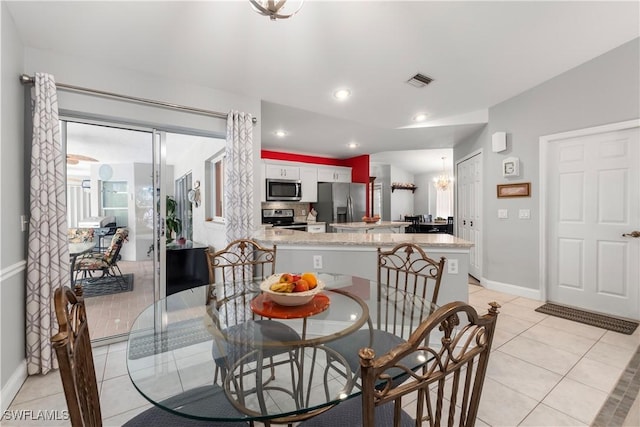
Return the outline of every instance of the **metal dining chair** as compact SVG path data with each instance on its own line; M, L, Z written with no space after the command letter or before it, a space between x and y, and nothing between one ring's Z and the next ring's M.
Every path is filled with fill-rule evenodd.
M420 231L420 222L421 216L404 216L404 221L407 222L411 222L411 225L407 226L405 229L405 233L419 233Z
M59 364L59 369L71 423L73 427L81 426L98 427L102 426L101 409L85 305L81 288L76 288L76 294L68 286L55 289L54 304L59 330L51 339ZM240 415L228 400L222 388L214 384L185 392L162 402L164 408L178 408L191 407L190 413L201 413L204 417L208 414L232 413ZM143 427L155 425L168 426L193 426L226 427L246 425L249 423L233 423L202 421L185 418L158 407L154 407L143 412L123 425L130 427Z
M431 314L437 302L445 261L443 256L438 262L430 258L419 246L409 243L402 243L387 251L378 248L377 265L377 309L374 322L370 322L370 329L362 329L350 335L331 342L326 345L343 355L347 361L351 370L357 374L359 367L358 350L364 347L371 347L378 354L382 354L406 341L409 335ZM341 367L329 358L326 370L332 369L345 374ZM419 360L410 361L406 359L405 364L421 365Z
M265 382L256 381L255 389L245 390L245 394L256 393L262 411L266 413L266 404L263 398L263 388L274 379L276 366L287 364L291 365L291 372L298 372L297 364L298 356L297 350L292 350L274 347L266 349L257 348L250 343L263 341L280 342L296 342L301 340L300 335L291 327L281 322L262 318L256 318L251 314L236 312L236 308L225 303L225 295L219 295L220 283L226 295L236 295L244 291L244 286L253 286L261 280L275 273L276 247L267 248L250 239L239 239L229 243L225 248L216 252L205 250L208 260L210 285L207 294L207 304L211 310L218 310L215 319L223 318L228 320L227 325L216 325L222 334L235 337L233 341L241 344L232 344L227 341L214 340L212 353L216 366L214 380L216 384L220 372L223 380L232 370L234 366L240 361L244 364L260 361L257 365L270 370L270 376ZM245 370L244 374L256 373L258 378L263 377L260 368ZM273 356L289 353L287 358L276 361ZM292 389L296 389L295 380L292 373ZM265 359L270 361L266 364L261 363Z
M480 317L473 307L463 302L458 301L446 304L438 309L415 329L406 342L401 343L384 353L378 353L370 347L359 349L358 356L362 380L362 395L341 403L316 417L301 423L298 427L351 426L355 427L392 426L412 427L423 426L459 426L472 427L476 420L497 319L499 304L492 302L486 315ZM414 354L418 354L426 360L421 370L417 371L403 363ZM416 411L410 415L403 407L403 398L414 399L417 393L417 404L411 406ZM399 383L393 380L397 369L408 373L406 381ZM441 334L440 345L431 345L427 339L432 335Z

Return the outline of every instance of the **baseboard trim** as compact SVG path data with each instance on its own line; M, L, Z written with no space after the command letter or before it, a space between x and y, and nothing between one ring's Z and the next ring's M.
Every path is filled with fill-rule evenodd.
M4 413L20 390L27 377L27 364L26 359L18 365L16 370L4 386L2 386L0 393L0 413Z
M541 301L543 300L542 293L540 290L521 287L514 285L495 281L482 277L481 280L481 285L490 290L494 290L500 292Z

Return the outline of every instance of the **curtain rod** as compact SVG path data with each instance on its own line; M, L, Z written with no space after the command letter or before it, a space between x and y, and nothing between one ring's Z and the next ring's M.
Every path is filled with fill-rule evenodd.
M176 104L125 95L99 90L86 88L78 86L60 83L56 83L56 87L58 88L76 92L82 92L112 98L118 98L143 104L147 104L175 110L185 111L194 113L223 119L227 119L228 114ZM31 85L35 83L35 78L27 75L28 74L22 74L19 78L21 83L24 85ZM253 117L252 122L257 124L257 118Z

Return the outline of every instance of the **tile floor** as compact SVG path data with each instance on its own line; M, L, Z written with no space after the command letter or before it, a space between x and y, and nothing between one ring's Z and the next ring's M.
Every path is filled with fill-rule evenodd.
M108 295L91 297L85 299L92 340L96 340L116 335L127 334L140 312L154 301L153 288L153 265L151 260L133 262L119 261L118 264L123 274L134 273L134 283L132 291Z
M479 286L469 285L469 302L484 314L488 301L497 301L502 305L480 407L477 426L587 426L593 422L640 343L640 330L631 335L624 335L538 313L533 310L542 302L484 289ZM95 348L94 355L100 388L103 417L105 426L116 426L151 406L133 387L127 373L125 358L126 342ZM49 375L29 377L10 406L10 410L67 409L58 373L52 371ZM1 426L54 425L65 425L69 422L34 421L18 423L4 419ZM639 409L637 402L624 425L637 422Z

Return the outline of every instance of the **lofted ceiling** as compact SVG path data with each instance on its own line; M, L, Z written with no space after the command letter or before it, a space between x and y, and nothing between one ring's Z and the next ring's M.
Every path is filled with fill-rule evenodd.
M262 100L262 112L251 112L261 120L262 148L339 158L401 150L451 148L480 130L488 122L488 108L640 36L638 1L500 1L492 2L470 1L308 1L291 20L273 21L254 12L247 0L230 1L85 1L6 1L25 46L60 54L89 59L94 62L235 93ZM415 88L405 82L418 71L434 79L427 87ZM343 102L332 97L334 89L348 87L353 95ZM430 116L423 124L411 120L420 111ZM288 131L283 139L273 134L277 128ZM350 141L359 144L354 150L346 146Z

